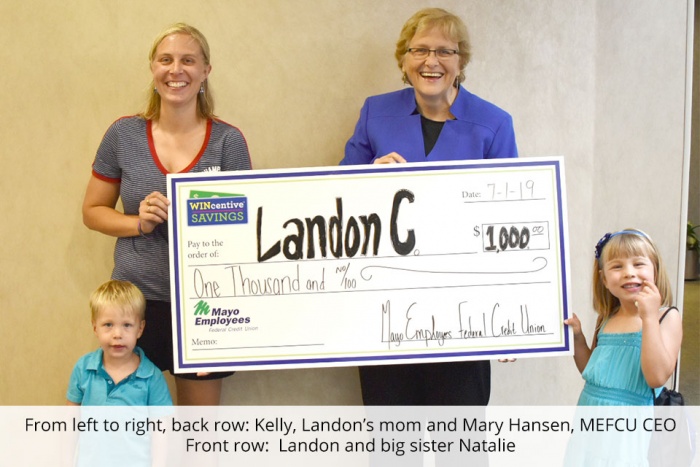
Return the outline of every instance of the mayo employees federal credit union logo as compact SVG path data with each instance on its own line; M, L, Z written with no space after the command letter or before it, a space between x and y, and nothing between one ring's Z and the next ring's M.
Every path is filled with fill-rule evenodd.
M220 326L224 327L233 325L248 324L252 321L250 316L242 316L239 308L229 308L211 307L208 303L203 300L199 300L194 306L193 313L195 317L195 326L204 326L213 327ZM239 329L233 328L234 331Z
M195 306L194 315L208 315L210 312L210 307L208 303L202 300L200 300Z
M190 197L187 201L187 206L188 226L200 226L230 224L245 224L248 222L247 209L247 199L245 195L237 194L199 191L191 190Z

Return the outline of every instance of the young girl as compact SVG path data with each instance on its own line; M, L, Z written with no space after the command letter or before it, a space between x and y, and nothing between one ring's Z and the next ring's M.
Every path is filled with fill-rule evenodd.
M596 244L593 277L593 304L598 317L591 349L587 344L578 318L575 314L564 323L573 327L574 339L574 360L586 383L578 401L578 405L653 405L654 399L651 388L660 388L673 373L682 340L681 316L675 307L664 316L672 301L671 287L658 250L648 235L636 229L627 229L613 233L608 233Z

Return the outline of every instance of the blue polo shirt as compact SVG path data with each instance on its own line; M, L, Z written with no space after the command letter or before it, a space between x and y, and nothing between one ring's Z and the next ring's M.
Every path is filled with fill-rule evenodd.
M71 402L85 406L172 406L172 401L166 381L162 373L146 356L141 348L137 347L133 350L140 357L140 363L136 371L116 384L105 370L103 366L103 352L101 348L80 358L73 370L67 392L67 399Z

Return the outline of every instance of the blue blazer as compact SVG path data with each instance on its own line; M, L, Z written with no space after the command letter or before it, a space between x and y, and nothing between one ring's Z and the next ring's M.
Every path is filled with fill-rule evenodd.
M341 160L340 165L370 164L377 158L393 152L400 154L409 162L518 157L512 118L507 112L469 92L465 88L460 86L457 96L451 107L451 112L456 119L446 121L434 147L426 158L420 116L418 112L413 88L408 88L398 91L367 98L363 106L353 135L348 141L345 148L345 157Z

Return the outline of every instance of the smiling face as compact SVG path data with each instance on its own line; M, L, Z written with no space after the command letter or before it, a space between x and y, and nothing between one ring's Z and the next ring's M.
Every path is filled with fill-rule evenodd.
M596 246L597 255L594 264L592 277L593 287L593 307L604 319L610 316L620 307L622 300L629 300L626 305L634 307L634 299L630 296L638 293L636 284L646 280L653 282L658 289L661 299L661 306L670 306L673 302L672 288L662 259L658 250L648 235L638 230L629 228L611 235L602 247L602 251ZM625 263L618 266L616 261ZM623 272L626 266L627 273Z
M207 62L200 46L196 39L187 34L176 33L165 37L159 44L156 49L151 62L151 69L156 89L161 98L161 105L186 106L196 106L197 98L200 88L207 78L212 68Z
M428 102L441 101L451 105L457 93L455 82L460 72L460 58L457 54L446 58L439 58L432 52L425 58L417 59L409 53L406 54L402 64L402 69L411 85L414 87L419 104L421 100ZM408 48L423 48L432 50L441 49L459 50L458 44L446 37L438 27L417 32L408 44Z
M136 345L137 339L141 336L146 322L137 317L136 314L119 306L109 305L100 309L93 323L94 332L104 353L104 357L108 359L126 359L130 358Z
M655 272L653 263L647 256L629 256L612 258L606 261L599 273L605 286L610 292L614 296L621 302L634 302L637 294L642 290L643 282L648 281L655 284Z

